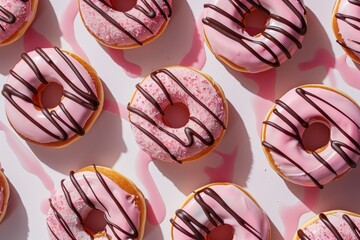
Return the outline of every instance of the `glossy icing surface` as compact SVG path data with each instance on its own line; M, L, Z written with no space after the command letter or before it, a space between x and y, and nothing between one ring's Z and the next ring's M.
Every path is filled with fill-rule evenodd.
M320 213L319 219L310 225L306 227L303 231L299 230L297 234L300 239L303 240L315 239L318 240L347 240L360 239L360 219L352 215L339 211L340 212L329 214Z
M13 35L26 23L30 16L33 9L31 9L31 4L32 0L0 0L0 43L1 43L8 39Z
M19 134L27 139L40 143L48 143L65 140L77 134L84 135L84 127L94 110L96 110L99 104L97 97L97 92L92 77L82 65L68 54L57 48L39 49L39 48L32 52L22 54L22 60L11 70L9 79L3 88L2 93L7 100L5 106L7 116L13 127ZM57 83L63 87L63 96L59 104L55 108L49 109L43 107L34 100L40 87L48 84L49 82L53 82Z
M297 0L286 0L282 1L274 0L260 0L256 1L250 0L213 0L208 4L204 4L205 10L203 21L205 34L211 49L215 55L227 59L232 64L249 72L259 72L264 71L273 67L277 67L286 60L290 58L298 49L302 47L301 43L307 30L306 19L306 11L301 1ZM255 36L250 36L246 31L244 23L245 18L254 8L269 14L269 19L263 33Z
M126 12L120 12L113 8L109 4L102 0L79 0L79 9L84 22L87 29L102 42L106 45L117 47L124 47L137 45L141 46L145 41L153 37L161 30L164 25L170 18L172 14L172 0L137 0L135 7Z
M335 14L335 19L339 32L334 34L339 34L340 40L337 42L344 48L351 51L356 57L356 61L359 62L360 60L360 1L356 0L337 0L339 1L337 10Z
M272 158L276 167L286 179L294 183L306 186L315 186L320 187L345 173L352 168L356 168L356 163L360 157L360 110L358 105L351 101L343 95L328 88L321 87L321 85L310 85L293 89L288 92L276 102L276 106L271 112L269 118L264 122L263 135L264 133L263 145L265 150L268 151ZM330 141L322 151L308 151L303 147L301 137L305 129L314 121L318 121L322 122L328 126L330 130Z
M205 240L207 235L217 226L221 224L226 224L231 226L234 230L233 239L263 239L261 240L269 239L270 227L268 217L251 198L244 192L236 186L231 184L215 184L195 192L194 198L185 203L183 207L175 212L176 217L171 220L172 224L172 239L178 240L193 239Z
M133 127L133 131L137 142L145 152L155 159L159 159L171 162L177 161L177 162L195 155L212 145L226 127L227 111L226 104L222 98L221 94L203 74L190 68L180 67L170 67L170 68L158 70L152 73L139 84L131 102L128 107L130 112L129 117ZM175 103L183 103L188 109L191 117L185 126L178 128L172 128L166 125L163 119L164 112L166 108Z
M107 224L104 230L111 239L137 239L138 235L138 228L140 224L140 213L138 208L134 202L134 196L129 194L123 190L115 183L110 179L101 173L97 172L95 167L95 172L83 172L75 173L71 172L69 178L61 182L61 187L50 200L50 209L48 213L47 220L49 231L49 236L53 239L94 239L84 229L83 222L91 211L95 209L102 211ZM104 239L102 238L94 238L97 239Z

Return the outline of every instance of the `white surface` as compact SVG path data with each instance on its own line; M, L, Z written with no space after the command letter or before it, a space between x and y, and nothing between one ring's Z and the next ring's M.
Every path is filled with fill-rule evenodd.
M240 145L235 164L233 181L247 189L267 213L272 222L273 239L281 239L285 231L282 217L279 213L289 206L294 206L288 216L296 212L297 206L302 207L303 188L283 181L269 166L263 153L257 130L261 123L256 118L254 107L256 101L259 107L270 106L275 99L267 99L257 94L259 87L255 81L222 65L205 47L207 55L207 61L202 71L212 76L222 87L230 104L230 124L226 135L217 150L221 152L230 153L239 141ZM110 113L104 112L89 134L73 145L63 149L46 149L28 144L19 139L28 151L22 158L35 155L35 162L41 165L51 178L58 189L61 179L67 177L68 172L93 163L112 167L133 180L147 197L147 190L141 182L135 169L138 147L133 138L129 123ZM26 170L5 137L4 133L0 130L0 161L11 183L12 195L7 217L0 226L0 239L12 240L31 239L47 239L45 216L40 209L49 194L37 175ZM277 76L275 97L277 98L293 87L307 83L321 83L333 85L347 93L360 102L359 90L348 86L335 70L335 82L329 78L329 68L318 67L305 72L297 71L298 64L313 59L316 49L325 48L338 57L344 54L340 46L336 44L331 28L332 1L321 0L315 1L307 0L309 29L304 42L304 47L290 60L277 69ZM142 76L147 75L151 70L168 65L176 65L187 52L191 45L195 21L200 15L205 0L175 0L173 17L165 33L154 42L142 48L126 51L126 58L142 67ZM209 182L209 178L204 172L205 167L216 168L221 162L215 154L211 154L205 158L193 163L180 165L158 162L150 164L150 172L166 205L166 217L160 225L146 224L145 240L154 240L169 239L170 219L175 211L191 191ZM97 71L114 99L126 106L136 84L141 78L131 79L107 54L104 49L87 33L78 15L75 24L76 38L86 52L92 65ZM357 188L360 178L359 167L340 180L327 186L321 192L316 205L311 207L306 216L323 211L339 208L360 213L360 193ZM34 28L49 39L55 45L71 50L70 46L62 37L58 25L68 0L41 0ZM20 59L20 54L23 50L23 38L12 45L0 49L0 89L6 81L8 72ZM10 128L4 112L4 98L0 96L0 121ZM265 76L261 83L261 87L271 87Z

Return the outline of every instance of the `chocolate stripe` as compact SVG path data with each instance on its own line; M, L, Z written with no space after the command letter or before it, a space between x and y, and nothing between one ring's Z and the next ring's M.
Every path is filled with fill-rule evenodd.
M84 135L85 131L68 111L67 111L65 106L60 102L59 106L65 115L68 121L60 118L55 110L50 111L34 102L34 100L19 92L8 84L5 84L3 88L2 93L5 97L20 113L41 130L48 135L59 141L64 141L68 139L68 135L63 127L58 123L61 122L66 127L75 133L80 135ZM56 72L75 93L75 94L69 92L65 90L63 92L63 96L72 100L82 106L91 110L96 110L100 104L98 99L79 71L72 62L67 55L58 48L54 47L55 50L77 77L86 90L84 91L74 84L53 61L45 51L39 48L35 49L36 53ZM14 96L32 104L40 109L43 114L60 133L60 135L55 134L38 122L38 120L31 117L13 98ZM31 57L26 52L21 55L23 60L34 73L39 81L45 85L49 83ZM13 70L10 70L10 74L34 94L38 93L37 89L26 80Z
M211 228L216 227L220 224L223 226L224 222L220 215L209 205L205 202L200 193L202 193L208 196L217 203L238 222L239 225L241 226L251 234L257 239L262 240L259 230L256 229L251 225L231 208L222 198L222 197L211 188L207 187L199 191L194 194L194 198L197 203L201 208L208 219L212 226ZM210 226L206 226L201 223L187 212L181 209L177 209L176 214L177 218L185 224L189 228L191 232L185 229L178 224L172 218L170 221L174 228L175 228L181 232L185 235L198 240L205 240L200 231L196 227L208 234L211 233Z
M338 112L344 117L354 124L358 128L360 129L359 125L349 116L340 109L324 99L301 88L298 88L294 91L300 96L311 106L321 114L324 119L325 119L340 131L355 147L355 149L352 147L342 142L335 140L330 140L330 145L333 149L351 168L355 168L357 164L347 153L343 150L344 148L360 156L360 144L354 139L325 112L322 108L311 99L315 99L325 104ZM278 153L297 167L307 175L311 178L311 179L318 187L322 188L318 181L312 177L309 173L293 160L288 156L278 150L276 147L265 141L264 140L263 146L268 148L272 151ZM307 122L300 116L289 106L281 100L276 100L276 104L280 106L285 110L305 128L309 127L309 123ZM298 140L303 147L301 138L297 129L295 132L296 134L294 135L281 127L275 123L270 121L265 121L264 124L269 125L273 127L284 134L291 136ZM331 172L337 176L338 174L332 166L328 163L316 152L312 152L313 157L327 168ZM290 127L294 130L294 126L290 120L279 114L278 110L275 108L272 112L275 114Z
M119 226L108 219L108 217L111 214L104 205L99 199L90 183L84 174L82 176L98 203L103 207L107 214L104 213L104 218L109 227L112 231L116 239L120 240L120 237L116 231L120 231L127 236L126 239L137 239L139 234L134 224L128 215L107 184L103 176L97 169L96 165L93 165L94 170L98 181L105 190L109 197L114 203L118 208L125 219L128 223L131 228L132 232L128 232L123 229ZM72 184L85 204L86 204L92 209L97 209L92 201L88 197L89 192L84 192L83 186L80 185L74 175L74 171L71 171L69 175ZM65 197L67 203L69 207L76 215L80 220L80 222L83 226L83 219L72 201L71 196L69 192L66 188L64 184L64 179L61 182L62 191ZM54 212L56 218L61 225L67 233L72 239L76 240L70 229L69 225L67 223L56 209L51 205ZM59 238L54 234L53 230L49 228L50 230L54 236L57 240Z
M275 67L279 66L280 64L278 57L264 42L260 42L254 39L248 38L234 31L228 27L214 19L205 16L203 23L214 29L223 35L233 40L241 45L262 62L270 66ZM288 0L281 0L295 15L300 22L300 26L298 26L284 17L271 13L260 4L252 0L246 0L251 6L269 15L269 18L273 19L287 26L292 29L298 34L302 36L307 32L307 26L306 21L303 15L306 14L305 6L299 1L303 10L303 14L297 10L295 6ZM294 36L284 29L276 26L272 26L268 25L262 34L266 38L272 42L289 58L291 58L291 54L284 44L269 33L266 30L272 30L280 33L285 36L290 40L294 42L299 49L302 48L301 42ZM240 28L245 28L244 22L228 14L225 9L222 9L212 4L205 4L204 8L210 8L225 17L229 19ZM226 0L230 2L243 19L251 11L246 5L238 0ZM263 57L263 54L260 54L246 42L249 42L262 47L272 56L272 61Z
M198 125L206 132L207 138L202 137L202 136L190 127L185 127L184 132L187 138L187 142L178 137L177 135L170 132L164 128L158 125L152 118L142 111L138 109L132 107L128 103L127 109L131 112L141 117L178 142L185 147L191 147L194 143L194 136L201 141L205 145L209 146L215 143L214 137L208 128L197 118L193 116L190 116L190 120L194 122ZM163 84L160 79L159 74L164 74L172 80L188 95L195 101L204 109L225 129L225 125L221 119L202 102L187 88L184 85L173 73L166 69L161 69L156 71L155 71L150 74L151 79L157 84L171 105L173 105L173 101L168 91ZM170 151L160 140L140 125L133 123L135 122L130 121L133 125L146 135L153 141L157 144L166 152L170 155L172 159L180 163L181 163ZM136 87L139 92L158 110L161 115L164 115L164 112L161 108L159 103L153 98L149 92L148 92L137 83Z

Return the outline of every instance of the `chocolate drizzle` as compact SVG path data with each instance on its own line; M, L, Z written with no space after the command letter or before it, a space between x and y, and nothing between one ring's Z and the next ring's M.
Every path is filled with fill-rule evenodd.
M247 37L231 29L217 20L209 17L203 18L203 23L219 32L225 36L233 40L241 45L245 48L257 58L264 63L272 67L278 67L280 64L278 57L274 51L266 44L253 38ZM230 2L236 10L239 15L243 18L250 12L252 7L259 10L269 15L269 18L273 19L287 26L293 30L298 34L302 36L307 32L307 25L304 16L306 13L305 7L301 4L304 13L299 12L292 4L289 0L282 0L285 5L294 13L302 25L298 26L281 16L272 13L261 5L252 0L246 0L242 1L238 0L223 0ZM302 48L301 42L294 36L282 28L275 26L268 25L262 35L276 45L290 60L291 54L287 48L271 34L269 30L281 33L282 34L295 43L298 48ZM212 9L231 21L240 28L245 28L244 23L228 13L224 10L212 4L205 4L204 7ZM266 52L270 54L271 59L263 58L264 54L261 54L247 43L250 43L261 46ZM250 4L251 8L250 8L243 3L246 2Z
M360 126L340 109L330 103L324 99L301 88L298 88L294 91L307 102L312 107L320 113L322 117L339 130L355 147L355 148L336 140L330 140L330 145L337 154L352 168L356 168L356 162L343 150L345 149L358 155L360 155L360 144L354 139L337 123L317 104L314 101L314 99L324 103L350 121L360 130ZM274 107L273 113L279 117L283 122L294 131L290 132L274 122L268 121L264 121L263 123L276 129L286 135L296 139L299 143L301 148L306 151L301 138L299 131L292 122L275 108ZM286 159L309 177L317 187L322 188L324 187L294 160L278 149L277 147L266 141L263 141L262 144L264 147ZM276 100L276 104L281 107L306 129L310 124L303 119L290 107L280 100ZM311 153L315 159L325 166L326 168L336 176L339 174L317 153L315 151Z
M132 105L128 104L127 108L130 112L135 114L147 121L154 126L160 131L166 134L178 142L184 147L191 147L194 143L195 137L207 146L211 146L215 141L214 137L208 128L197 118L193 116L189 116L189 120L195 123L206 132L207 137L205 138L198 133L190 127L185 127L184 131L188 141L184 141L180 138L159 125L149 116L144 112L131 106ZM181 82L173 73L166 69L160 69L150 74L151 79L157 84L171 105L175 104L174 103L169 93L159 78L157 74L164 74L174 81L181 89L204 109L210 114L223 129L226 129L224 122L192 93ZM131 124L138 129L156 143L176 162L181 163L181 160L178 160L176 156L171 153L170 149L167 148L163 142L154 135L138 124L134 122L130 119ZM139 92L155 107L163 117L165 113L158 102L151 96L151 94L144 89L137 83L136 87Z
M319 218L321 221L330 231L337 240L343 240L343 238L335 226L332 224L328 218L324 213L320 213L319 216ZM360 239L360 231L359 229L352 220L347 214L343 214L342 217L351 229L357 239ZM313 240L308 236L305 233L305 232L301 229L300 228L297 232L298 237L302 240Z
M16 22L16 16L12 13L6 9L4 7L0 6L0 13L4 14L2 15L0 15L0 22L4 22L8 24L12 24ZM4 27L0 25L0 29L3 31L5 31L5 29ZM30 0L20 0L25 3L29 1ZM4 15L6 16L3 16Z
M232 209L213 189L208 187L199 191L194 194L194 198L203 211L207 217L212 226L213 227L206 226L201 223L183 209L178 209L176 212L176 218L183 222L187 226L189 230L187 230L181 226L173 218L170 221L174 228L175 228L185 235L192 239L200 240L204 240L206 239L201 232L202 231L208 234L210 233L212 228L225 224L223 219L219 215L211 206L207 204L201 195L201 193L211 198L215 201L228 213L237 221L240 226L241 226L250 233L257 239L262 240L261 235L259 231L252 226Z
M137 229L135 225L128 215L123 207L117 199L107 184L103 176L97 169L93 164L94 170L98 180L108 194L110 199L112 199L114 203L118 208L123 216L125 218L131 229L131 232L127 232L120 226L114 223L109 219L107 215L111 216L110 215L105 206L100 202L98 197L92 188L90 183L84 175L82 176L85 181L90 189L92 194L99 203L105 209L104 218L106 222L116 238L120 240L121 239L116 231L119 231L128 237L125 239L134 239L138 238L139 234ZM82 186L80 186L75 177L73 170L70 173L70 178L71 182L81 198L90 208L100 210L95 207L94 203L90 200L87 194L91 194L89 192L85 193ZM50 199L50 206L53 211L55 217L68 235L72 239L77 240L67 223L53 204ZM80 214L74 205L73 201L70 194L66 188L62 179L61 185L66 201L70 208L74 213L77 217L83 226L83 220ZM58 239L53 230L48 226L49 229L55 238Z
M339 12L335 14L336 19L337 19L344 22L351 27L359 32L356 36L359 36L360 33L360 17L341 13L339 13ZM337 44L338 43L344 48L357 53L360 53L360 42L354 39L346 39L349 41L353 43L359 47L353 48L355 47L350 47L346 44L344 40L343 39L341 40L337 40ZM355 7L360 7L360 1L358 0L346 0ZM349 8L353 7L353 6L348 6L348 8Z
M158 11L164 19L164 20L168 21L172 14L172 8L168 0L162 0L168 10L166 14L161 6L157 2L156 0L142 0L141 1L147 9L137 4L134 8L144 14L148 18L152 19L156 17L156 12L154 8L150 5L149 1L153 3ZM141 41L123 26L98 6L91 0L82 0L92 8L111 24L123 33L137 44L140 45L144 45ZM143 22L139 19L132 15L127 12L122 13L128 18L140 25L149 32L153 35L153 31ZM108 7L112 8L106 1L101 0L101 2Z
M61 118L56 111L47 109L47 108L41 106L32 99L15 89L10 84L5 84L3 88L2 93L7 100L25 117L36 126L48 135L57 140L64 141L68 139L68 135L63 127L58 123L61 123L75 133L80 135L84 135L85 131L67 110L65 105L60 101L59 106L66 117L68 121ZM36 52L65 82L77 95L64 90L63 96L72 100L85 108L95 111L99 105L99 100L78 70L65 53L55 46L54 49L67 64L77 77L85 88L86 92L82 90L72 82L42 49L36 48ZM34 107L39 108L43 114L54 127L59 131L59 135L50 131L39 122L27 113L14 99L14 96L34 105ZM26 52L21 55L23 61L25 62L34 73L39 81L40 82L45 85L49 83L43 75L33 60ZM10 69L10 74L34 94L38 93L37 89L17 73Z

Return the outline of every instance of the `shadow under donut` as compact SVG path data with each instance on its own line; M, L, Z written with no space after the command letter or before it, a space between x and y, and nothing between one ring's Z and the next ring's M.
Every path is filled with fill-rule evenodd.
M27 239L29 230L28 221L28 217L26 211L19 194L12 184L13 183L9 182L10 192L10 196L9 203L6 215L3 221L0 225L0 236L6 236L6 240L12 240Z
M77 141L63 148L54 148L44 147L29 143L28 145L40 160L47 165L57 171L67 174L72 170L81 168L93 164L109 167L111 168L119 158L122 152L126 152L126 147L122 137L122 132L121 121L117 115L103 111L95 123L87 134L83 136ZM116 101L108 89L104 82L103 83L105 98L112 101Z
M171 180L178 189L183 193L187 195L194 190L204 185L214 182L232 182L246 188L246 184L252 163L252 155L250 146L249 137L243 122L238 113L232 104L228 101L229 107L229 120L227 128L227 131L219 145L214 151L200 159L196 160L193 162L181 164L171 164L156 160L154 163L158 169L162 172L164 176Z
M160 68L166 66L178 65L181 60L187 52L192 41L195 24L195 17L188 2L189 1L173 1L173 9L177 9L173 13L168 25L164 32L156 39L142 47L126 50L125 51L126 59L131 62L134 62L142 68L141 76L147 76L152 71Z

